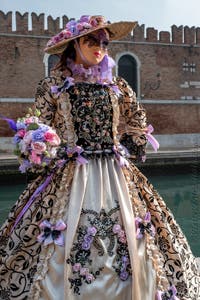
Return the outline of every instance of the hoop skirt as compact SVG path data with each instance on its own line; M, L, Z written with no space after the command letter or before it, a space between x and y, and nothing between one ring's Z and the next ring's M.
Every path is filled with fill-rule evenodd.
M186 239L163 200L146 178L133 163L133 159L141 159L145 154L146 137L143 130L146 126L145 110L136 102L135 95L123 79L117 77L114 87L94 83L78 82L60 94L53 94L50 87L62 84L62 77L57 75L45 79L39 83L36 95L36 106L41 112L41 120L56 129L64 145L58 152L58 158L54 160L48 169L37 169L38 175L28 186L12 209L0 232L0 299L75 300L141 300L168 299L195 300L200 299L200 279L196 263ZM17 217L37 188L43 184L48 176L49 182L36 197L16 226L13 226ZM129 149L130 157L125 159L120 149L120 143ZM75 152L78 146L81 152Z

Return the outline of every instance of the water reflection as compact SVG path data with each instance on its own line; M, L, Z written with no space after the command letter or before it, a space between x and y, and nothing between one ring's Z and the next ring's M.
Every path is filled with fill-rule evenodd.
M193 252L196 256L200 256L200 179L200 164L198 167L199 169L194 169L194 166L175 166L155 167L151 166L139 167L142 171L149 179L161 196L162 196L166 203L173 213L179 225L180 225L190 244ZM18 182L10 176L6 179L4 175L4 180L0 180L0 224L5 219L10 209L26 185L26 177L18 177Z
M186 236L188 240L193 252L196 256L200 256L200 208L200 165L188 165L186 166L171 166L159 168L147 168L143 169L143 173L147 176L156 189L165 201L168 207L170 208L174 215L178 224L180 225L182 230Z

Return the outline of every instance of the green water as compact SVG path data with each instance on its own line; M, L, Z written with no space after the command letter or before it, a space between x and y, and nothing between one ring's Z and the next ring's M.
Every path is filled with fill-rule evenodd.
M169 166L165 168L153 167L146 167L141 170L149 179L153 184L156 189L163 198L171 210L186 236L189 242L193 252L196 256L200 256L200 179L200 173L198 168L193 166L179 167ZM0 224L4 221L10 209L26 185L26 178L22 178L17 182L9 176L9 181L4 176L4 180L2 181L0 176Z

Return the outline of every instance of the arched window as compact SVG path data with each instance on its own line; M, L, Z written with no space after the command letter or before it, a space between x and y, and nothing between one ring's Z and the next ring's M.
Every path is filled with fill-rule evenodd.
M118 76L120 76L124 78L129 84L136 93L138 97L138 81L137 66L137 62L135 58L132 55L126 54L122 56L121 56L118 61Z
M50 55L48 58L48 76L49 76L52 69L59 61L59 56L57 55Z

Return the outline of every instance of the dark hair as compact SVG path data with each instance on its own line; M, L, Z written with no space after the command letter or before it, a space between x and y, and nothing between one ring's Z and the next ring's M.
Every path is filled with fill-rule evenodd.
M69 58L74 61L75 61L76 57L76 51L74 45L74 40L72 41L70 41L67 47L62 53L60 57L60 59L59 61L55 66L53 70L58 70L62 71L66 70L66 69L70 71L70 73L72 73L70 69L68 68L67 63L67 58Z

